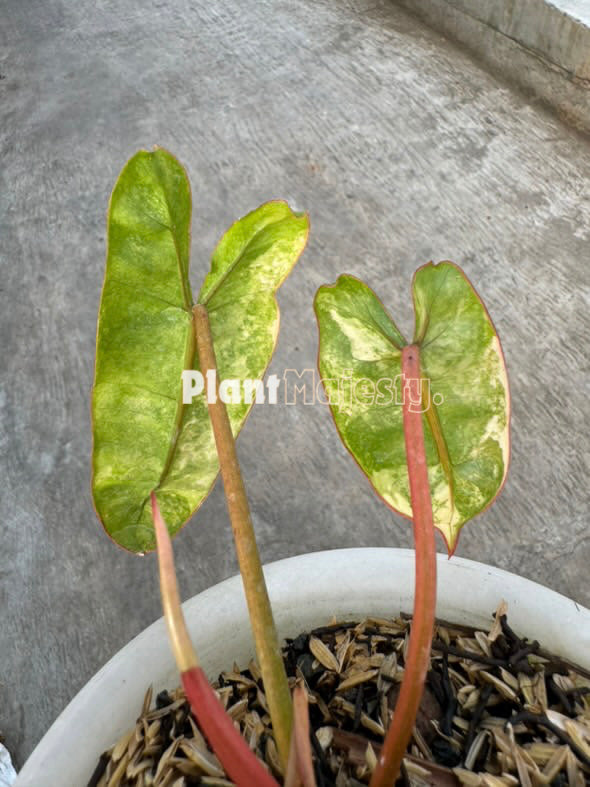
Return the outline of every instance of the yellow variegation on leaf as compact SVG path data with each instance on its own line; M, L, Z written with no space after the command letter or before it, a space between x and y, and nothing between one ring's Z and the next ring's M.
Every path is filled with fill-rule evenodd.
M504 482L509 464L509 391L503 356L498 336L484 305L461 269L449 261L422 266L415 274L412 286L416 321L413 343L419 345L422 380L422 400L414 406L422 408L429 480L435 525L445 538L450 554L454 551L462 525L493 502ZM341 276L334 285L321 287L316 295L315 306L320 335L319 366L339 435L381 497L398 512L411 518L411 508L401 408L404 386L401 377L401 350L407 343L375 294L362 282L351 276Z
M128 161L116 182L109 205L106 271L98 319L95 376L92 398L93 430L93 495L97 513L108 534L121 546L139 553L155 548L149 500L153 489L172 534L182 526L211 490L219 468L205 397L196 397L190 405L182 402L181 372L186 369L198 370L189 275L191 207L190 185L184 169L170 153L160 148L152 152L140 151ZM303 250L308 234L308 216L293 212L284 201L266 203L234 224L220 241L197 301L207 307L218 364L219 379L262 379L278 336L279 312L275 294ZM234 436L240 431L252 404L227 404Z

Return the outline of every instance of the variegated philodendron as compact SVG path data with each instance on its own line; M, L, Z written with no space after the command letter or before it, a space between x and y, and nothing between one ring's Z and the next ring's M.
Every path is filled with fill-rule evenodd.
M503 356L498 337L484 305L461 269L451 262L425 265L416 272L413 282L415 329L413 344L419 345L423 396L422 406L428 471L435 525L445 538L450 553L454 551L462 525L493 502L505 479L509 461L509 391ZM337 387L344 376L350 379L350 384L368 392L378 391L381 380L398 380L401 373L401 350L407 343L375 294L362 282L351 276L341 276L333 286L321 286L314 302L320 330L319 370L329 399L338 403L331 408L340 436L380 496L395 510L410 518L411 510L401 407L398 402L384 408L371 395L350 397L349 406L342 406L342 397Z
M138 152L123 169L112 193L108 215L108 244L106 270L98 321L95 377L92 401L93 427L93 494L97 512L108 534L122 547L140 553L155 547L149 500L150 492L155 489L160 508L172 534L178 530L207 496L220 469L206 402L202 396L187 404L182 403L182 370L197 369L192 293L189 278L191 196L187 174L175 158L164 149ZM303 250L308 234L308 216L293 212L284 201L266 203L234 224L221 239L196 302L207 306L220 378L262 379L278 336L279 312L275 294ZM234 435L239 432L252 405L248 402L227 405Z

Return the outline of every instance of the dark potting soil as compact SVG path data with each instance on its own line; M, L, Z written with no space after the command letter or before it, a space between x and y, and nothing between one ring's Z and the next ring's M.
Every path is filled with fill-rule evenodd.
M521 639L508 624L504 608L500 606L489 633L439 621L436 627L430 667L420 711L398 785L483 786L590 785L590 674L542 650L538 642ZM411 622L406 616L395 620L369 618L361 623L333 623L286 641L284 659L290 682L302 681L308 692L312 749L318 787L351 787L368 784L399 692ZM149 690L135 727L101 758L87 787L192 787L196 785L231 785L193 720L182 689L159 694L153 709ZM260 759L265 762L280 783L282 776L258 666L252 660L246 669L221 673L215 685L221 700Z

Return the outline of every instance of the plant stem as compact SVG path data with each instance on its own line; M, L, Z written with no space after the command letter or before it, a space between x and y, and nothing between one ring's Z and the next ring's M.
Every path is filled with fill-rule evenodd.
M428 669L434 627L436 600L436 558L433 516L424 440L421 406L420 359L419 348L416 344L402 348L402 371L405 383L403 402L403 422L414 531L416 565L414 611L407 657L400 691L394 711L393 719L387 734L377 765L370 782L370 787L391 787L398 776L403 758L412 735Z
M157 547L163 610L175 659L180 672L184 690L196 720L228 775L238 787L252 787L253 783L261 787L278 787L276 782L251 750L211 687L204 672L198 663L197 656L190 639L181 607L175 569L172 544L167 527L162 518L155 493L151 492L151 503Z
M174 657L178 668L181 673L199 666L197 656L187 629L182 611L175 569L172 544L167 527L162 518L157 500L156 494L152 491L151 496L152 515L154 524L159 571L161 596L164 616Z
M301 683L294 687L293 696L294 718L289 761L284 782L284 787L317 787L313 763L310 734L310 727L307 691Z
M196 305L193 310L195 332L200 371L208 381L210 371L215 371L215 397L208 401L209 412L217 449L230 519L234 536L237 556L244 587L255 644L279 755L285 769L288 762L292 724L292 702L259 554L245 489L239 466L234 439L226 407L219 396L216 361L207 310L203 305Z

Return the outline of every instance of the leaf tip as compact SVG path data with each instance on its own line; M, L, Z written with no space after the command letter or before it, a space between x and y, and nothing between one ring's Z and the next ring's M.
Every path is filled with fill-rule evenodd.
M459 541L460 531L456 530L451 531L449 539L446 533L439 529L444 541L447 552L448 559L450 560L454 555L458 546Z

